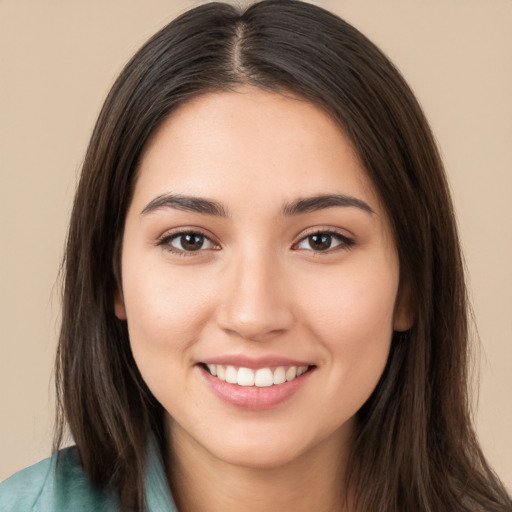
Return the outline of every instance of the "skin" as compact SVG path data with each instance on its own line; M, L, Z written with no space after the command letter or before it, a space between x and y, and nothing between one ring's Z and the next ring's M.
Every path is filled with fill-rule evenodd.
M168 461L171 486L180 511L250 510L342 510L342 480L355 426L355 414L374 390L386 363L393 331L410 328L411 318L399 299L399 264L387 217L351 145L339 126L317 107L296 97L245 87L235 91L203 94L176 109L153 135L143 153L133 198L128 212L123 239L122 262L122 289L117 294L115 305L117 317L127 320L133 356L147 385L166 409L170 451ZM250 357L279 356L306 361L314 367L298 391L287 400L269 409L253 411L226 403L213 393L197 363L216 357L239 354ZM283 215L283 205L320 194L342 194L366 203L371 211L355 206L326 207L293 215ZM164 194L200 197L220 203L226 217L164 206L148 210L148 205ZM205 235L199 250L184 252L180 230ZM331 247L320 251L308 235L332 230Z

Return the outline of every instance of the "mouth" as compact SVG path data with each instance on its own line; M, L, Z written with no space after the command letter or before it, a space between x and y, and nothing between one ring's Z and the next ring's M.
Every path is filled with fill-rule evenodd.
M266 388L278 386L288 382L294 381L306 373L314 370L315 366L311 365L267 367L263 367L254 369L241 366L201 363L200 366L212 376L221 381L244 387Z

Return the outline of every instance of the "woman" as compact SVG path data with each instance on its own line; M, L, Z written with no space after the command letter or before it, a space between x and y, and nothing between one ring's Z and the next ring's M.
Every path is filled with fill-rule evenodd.
M410 90L387 59L355 29L320 8L289 0L260 2L241 13L224 4L208 4L184 14L153 37L127 65L108 96L92 137L74 204L67 249L63 318L57 366L61 411L56 447L67 422L77 446L14 477L2 488L2 510L71 510L81 507L110 510L228 510L236 506L256 510L443 511L511 510L511 500L484 460L472 431L467 405L466 374L467 326L464 280L454 218L442 167L430 130Z

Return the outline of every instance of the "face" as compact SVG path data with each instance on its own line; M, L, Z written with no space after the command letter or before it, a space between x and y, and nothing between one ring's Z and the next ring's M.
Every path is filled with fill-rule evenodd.
M386 215L374 190L342 130L321 109L299 99L246 87L233 92L209 93L196 98L175 110L152 137L144 152L125 227L122 254L122 288L116 296L116 316L127 321L133 356L147 385L166 410L172 447L188 446L198 454L241 466L276 467L319 452L338 453L349 441L356 413L374 390L386 364L393 329L406 329L410 320L398 303L399 265Z

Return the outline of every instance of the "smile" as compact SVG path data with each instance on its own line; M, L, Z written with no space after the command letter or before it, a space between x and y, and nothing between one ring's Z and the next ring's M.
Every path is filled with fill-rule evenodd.
M288 360L276 361L276 358L263 359L258 362L240 357L227 357L228 361L210 361L201 363L197 365L206 385L223 401L231 406L254 411L274 408L293 397L309 382L317 367L316 365L310 365Z
M310 367L306 365L304 366L280 366L274 369L266 367L255 369L218 364L205 364L204 366L212 376L216 377L222 381L244 387L269 387L278 385L292 381L306 372Z

